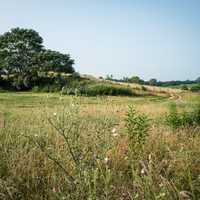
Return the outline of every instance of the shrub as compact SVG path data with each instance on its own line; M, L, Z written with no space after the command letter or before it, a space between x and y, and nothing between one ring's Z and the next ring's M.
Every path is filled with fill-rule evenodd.
M188 86L186 85L182 85L181 88L181 90L188 90Z
M50 92L50 87L51 86L47 85L43 87L41 87L40 91L43 92Z
M1 75L0 78L0 85L2 89L9 90L13 90L13 85L12 87L11 80L9 78L5 78L4 76L4 79Z
M146 87L145 86L141 86L141 90L146 91L147 91Z
M116 85L108 83L95 83L97 82L86 80L88 81L82 81L74 80L70 82L63 88L62 92L63 94L72 95L76 95L97 96L109 95L112 96L120 96L118 95L125 96L130 96L134 95L134 94L131 88L118 85Z
M137 113L134 107L133 106L129 106L129 108L126 114L125 121L125 126L127 130L128 135L129 143L135 149L135 147L139 145L141 147L142 144L144 144L148 135L149 125L149 120L147 116L146 115ZM135 152L135 150L133 151Z
M133 91L130 88L116 85L104 83L99 84L98 82L97 84L91 85L86 86L88 87L82 88L81 89L81 93L84 94L84 93L89 96L105 95L116 96L120 95L125 96L130 96L134 95Z
M32 92L39 92L40 90L39 86L35 86L32 88Z
M200 90L200 86L198 85L194 86L192 86L190 90L193 92L199 92Z
M170 108L170 109L169 113L165 116L165 121L167 125L174 129L180 128L181 127L192 126L196 126L200 125L200 105L195 106L193 111L189 112L183 111L185 112L178 113L177 111L176 104L172 104Z
M175 104L171 104L169 112L166 116L165 120L166 124L175 129L175 128L179 128L177 127L181 126L181 120L179 115L177 111L177 108Z
M198 125L200 125L200 104L197 104L194 109L193 114L194 122Z

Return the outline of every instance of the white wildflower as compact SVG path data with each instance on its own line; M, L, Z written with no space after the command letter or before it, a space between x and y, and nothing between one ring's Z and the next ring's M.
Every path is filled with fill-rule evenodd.
M57 113L55 112L52 114L55 116L57 116Z
M151 160L152 160L152 156L153 155L149 154L148 159Z
M112 131L113 134L116 133L116 128L113 128Z
M144 167L141 171L141 173L142 175L146 173L145 172Z
M113 128L111 132L112 132L112 136L115 137L116 137L120 134L118 134L116 128Z
M108 157L105 157L104 161L107 163L108 161Z

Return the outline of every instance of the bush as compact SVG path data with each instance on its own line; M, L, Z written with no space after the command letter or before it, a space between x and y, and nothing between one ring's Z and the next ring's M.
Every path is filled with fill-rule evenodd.
M197 125L200 125L200 104L196 105L194 109L193 116L194 120Z
M188 89L187 85L182 85L181 88L181 90L188 90Z
M35 86L32 88L32 92L40 92L40 88L37 86Z
M146 87L145 86L141 86L141 90L146 91L147 91Z
M116 85L104 83L101 84L97 83L97 84L86 86L88 87L82 88L81 89L81 93L84 94L84 93L89 96L105 95L116 96L120 95L123 96L130 96L134 95L133 91L130 88Z
M192 86L190 90L193 92L199 92L200 90L200 86L198 85L194 86Z
M172 128L175 129L182 127L191 126L196 126L200 125L200 105L195 106L194 110L190 112L186 112L186 111L179 113L177 111L176 105L174 104L172 104L170 108L169 114L166 115L165 120L166 124Z
M96 96L100 96L104 95L117 96L121 95L122 96L130 96L134 95L134 94L131 88L125 87L123 86L105 83L95 83L97 82L86 80L88 81L80 81L74 80L70 82L69 83L69 84L64 87L62 91L63 94L72 95L77 95Z
M148 135L149 125L149 120L147 116L146 115L137 113L134 107L133 106L129 106L129 109L127 113L126 112L125 122L125 126L127 130L129 141L130 145L135 148L139 143L139 145L141 148L141 144L145 143L146 139Z
M9 79L4 77L4 79L1 75L0 77L0 83L1 89L6 90L13 90L13 85L12 87L11 80Z
M175 129L176 128L178 128L181 124L181 120L179 115L177 111L177 108L175 104L171 104L169 112L169 114L167 114L165 119L166 123L166 124Z

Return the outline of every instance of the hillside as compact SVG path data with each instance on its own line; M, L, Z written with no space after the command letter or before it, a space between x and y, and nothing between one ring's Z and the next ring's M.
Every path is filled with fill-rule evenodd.
M109 80L105 80L97 78L93 77L95 76L87 75L81 75L82 79L90 80L92 81L91 83L92 85L92 82L98 83L103 85L104 84L109 83L107 84L112 84L116 86L122 85L120 86L131 88L136 94L141 95L157 95L166 96L170 97L174 99L180 98L181 95L185 93L187 93L190 91L184 91L180 89L171 87L164 87L154 86L144 85L132 83L117 82Z

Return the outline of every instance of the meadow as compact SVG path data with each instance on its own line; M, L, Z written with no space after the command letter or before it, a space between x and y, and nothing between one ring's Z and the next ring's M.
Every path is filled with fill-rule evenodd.
M165 200L200 199L200 127L195 124L188 124L175 128L164 122L171 105L176 105L178 112L191 112L200 101L200 94L182 93L177 96L161 95L151 95L127 97L113 96L90 97L62 95L58 93L2 92L0 96L0 199L5 200L52 200L56 199L86 200Z

